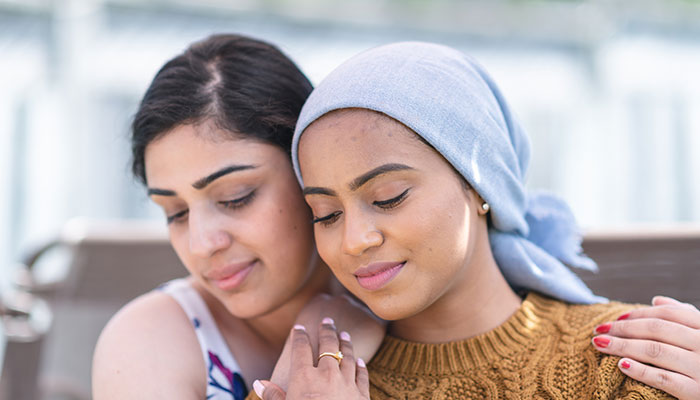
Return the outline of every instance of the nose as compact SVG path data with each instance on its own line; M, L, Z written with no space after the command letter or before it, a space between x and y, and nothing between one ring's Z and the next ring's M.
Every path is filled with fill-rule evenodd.
M202 258L206 258L211 256L220 250L229 247L232 241L231 235L220 225L223 219L207 212L206 210L194 210L190 209L188 222L189 226L189 246L191 254Z
M343 252L348 255L357 256L361 255L370 248L382 246L384 239L384 235L375 225L372 220L356 214L350 216L346 211L345 220L344 233L342 247Z

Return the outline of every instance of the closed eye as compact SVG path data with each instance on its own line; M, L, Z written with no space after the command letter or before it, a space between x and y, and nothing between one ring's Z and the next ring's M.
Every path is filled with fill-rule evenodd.
M372 204L383 209L388 210L392 209L396 207L404 201L407 195L410 190L410 187L403 192L397 196L393 198L387 200L379 201L374 201Z
M339 217L342 213L341 211L336 211L323 217L318 217L313 219L312 222L314 224L319 223L324 226L329 226L333 224Z
M254 198L256 193L255 189L248 194L242 197L236 199L223 201L218 202L225 207L231 209L238 209L250 203Z
M171 215L167 216L166 219L167 224L170 224L174 222L178 222L182 221L188 212L188 209L186 209Z

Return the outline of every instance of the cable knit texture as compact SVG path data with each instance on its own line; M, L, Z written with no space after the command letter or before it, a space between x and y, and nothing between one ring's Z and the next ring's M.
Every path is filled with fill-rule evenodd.
M462 341L439 344L421 344L387 336L369 366L372 399L563 399L672 399L673 397L629 378L620 372L617 366L618 358L598 352L590 343L596 325L616 318L636 306L617 302L589 305L572 305L531 292L522 304L521 308L503 324L490 332Z

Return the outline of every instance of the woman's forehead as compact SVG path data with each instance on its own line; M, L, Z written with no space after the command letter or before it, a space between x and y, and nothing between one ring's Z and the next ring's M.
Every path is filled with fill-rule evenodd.
M300 146L311 141L304 139L311 136L317 137L332 136L336 142L345 135L349 135L349 140L353 142L362 139L396 140L400 141L406 139L426 143L420 136L399 121L378 111L358 108L350 108L331 111L313 122L305 131L300 140Z
M306 185L310 185L338 183L377 167L387 164L411 164L413 169L429 170L428 166L435 162L445 162L440 154L424 142L411 130L388 116L367 110L355 110L327 115L327 119L309 127L301 139L299 149L299 158L302 174Z

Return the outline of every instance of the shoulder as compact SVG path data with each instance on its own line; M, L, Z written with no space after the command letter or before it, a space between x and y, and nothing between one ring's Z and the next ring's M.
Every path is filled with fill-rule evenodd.
M195 332L188 318L177 302L168 295L157 290L134 299L113 316L101 334L97 344L93 360L93 395L96 400L130 398L169 398L174 399L203 398L206 385L205 367Z
M543 377L542 383L544 390L558 398L634 399L665 398L663 393L631 379L624 375L617 366L618 357L597 351L591 343L595 327L603 323L616 320L620 316L642 305L614 302L585 305L567 303L532 292L526 299L527 306L531 308L536 316L548 321L544 325L548 327L540 343L550 343L541 355L537 363Z
M615 301L605 303L601 303L586 305L574 304L567 304L563 322L567 323L573 330L578 328L592 331L595 326L606 322L613 321L624 314L636 308L644 307L644 305L623 303Z
M595 393L588 397L599 399L632 400L655 399L674 399L674 397L662 391L649 386L624 375L616 365L620 357L599 353L600 360L595 378L596 386Z
M591 333L596 326L605 322L615 320L620 316L636 308L644 307L643 305L635 304L630 304L613 301L607 303L585 304L573 304L567 303L536 293L531 293L526 300L542 315L551 319L554 324L561 330L568 333L579 332Z

